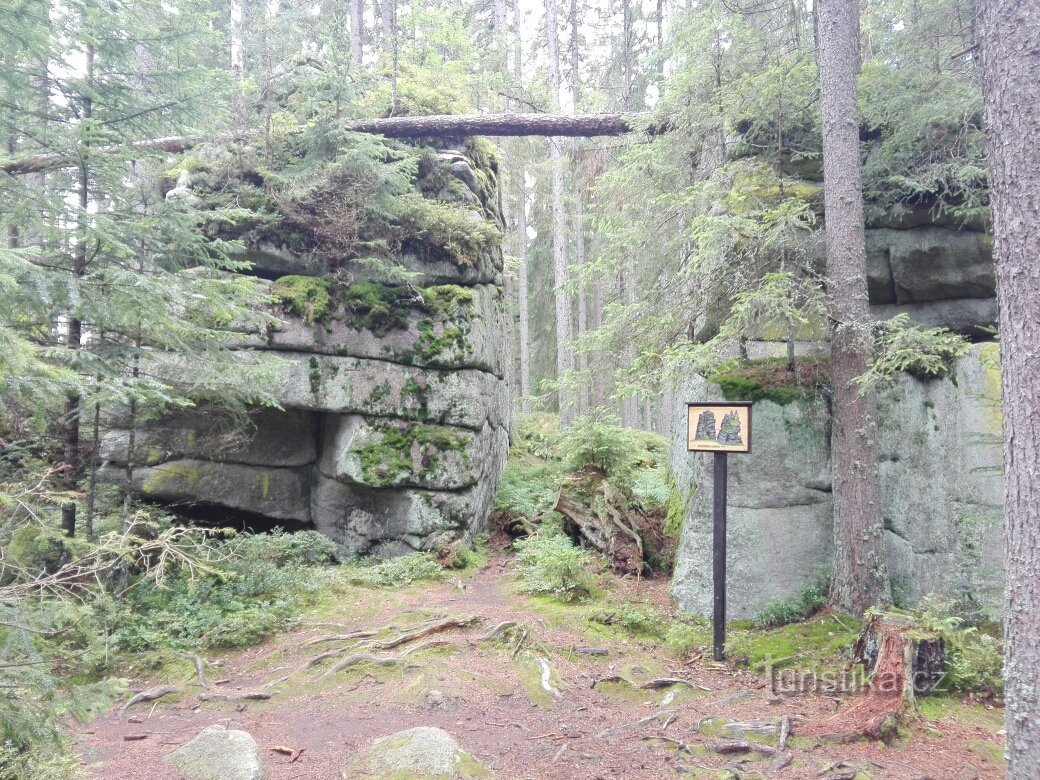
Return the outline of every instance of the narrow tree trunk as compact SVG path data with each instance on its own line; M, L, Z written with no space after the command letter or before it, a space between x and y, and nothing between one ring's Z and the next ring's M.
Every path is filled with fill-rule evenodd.
M845 0L819 0L820 49L819 58L823 120L824 205L826 224L826 265L831 332L833 401L832 418L832 457L834 520L834 574L832 595L837 606L856 615L887 600L888 584L884 556L884 541L877 450L877 408L874 394L860 392L852 380L866 371L869 320L856 80L859 4Z
M380 7L381 19L381 30L383 53L390 59L391 69L391 117L396 113L398 91L399 49L399 35L396 0L383 0Z
M80 415L81 398L77 391L68 396L63 424L64 461L63 488L73 494L78 488L81 467L80 458ZM87 228L89 197L89 157L85 149L79 162L77 233L73 256L72 277L75 286L85 274L87 265ZM86 48L84 81L85 88L81 98L81 114L83 121L91 121L93 109L91 93L93 88L94 48L89 43ZM72 350L79 350L82 342L82 323L75 312L71 312L67 325L66 347ZM64 534L75 537L77 506L74 499L62 506L62 522Z
M350 0L349 8L350 20L351 48L351 60L353 65L359 68L363 62L364 32L364 0Z
M1001 348L1004 447L1006 600L1004 628L1008 778L1015 780L1034 778L1040 766L1040 591L1040 347L1040 268L1035 255L1040 242L1040 6L1033 0L982 0L980 33L994 239Z
M518 310L520 349L520 380L521 410L525 413L531 412L530 395L531 397L529 307L528 249L527 224L526 171L521 170L520 175L516 223L516 237L519 266L518 273Z
M95 514L98 470L98 459L100 443L100 405L95 402L92 430L91 445L91 453L88 491L86 504L85 533L87 539L93 541L96 537L94 524Z
M587 308L585 282L581 277L582 267L585 262L584 205L584 183L579 162L581 151L581 140L574 140L572 150L572 184L574 203L572 226L574 246L574 264L575 274L578 278L576 294L577 317L576 322L575 338L579 337L587 331ZM578 7L578 0L570 0L569 17L570 37L570 83L573 112L578 113L581 97L580 60L579 56L580 30ZM575 398L576 410L578 414L584 413L588 406L588 392L583 379ZM575 367L580 371L587 369L587 361L584 355L574 357Z
M558 383L558 400L561 425L567 426L573 418L572 402L562 383L573 367L571 308L570 297L566 289L569 274L566 241L566 216L564 206L564 176L561 145L559 138L548 139L551 174L551 203L553 222L553 250L554 292L556 323L556 375ZM556 0L546 0L546 10L545 21L548 51L550 103L554 110L558 108L561 82L560 73L560 53L558 35L558 12Z

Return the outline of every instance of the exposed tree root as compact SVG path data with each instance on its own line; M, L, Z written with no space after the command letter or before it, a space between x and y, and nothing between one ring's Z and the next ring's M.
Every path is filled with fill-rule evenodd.
M206 688L205 666L207 662L197 654L173 651L176 656L192 661L194 665L195 671L199 687Z
M121 707L119 714L122 715L131 707L141 702L154 701L171 694L179 693L180 689L174 686L164 685L149 689L136 694Z
M747 741L732 741L713 744L710 749L719 754L734 754L756 752L770 757L776 753L775 749L766 745L756 743Z
M465 628L479 622L483 619L476 614L459 618L451 618L404 633L396 637L383 641L372 641L367 644L374 649L385 650L391 649L438 632L459 628Z
M709 688L678 678L658 678L642 683L638 683L622 675L611 675L606 677L597 679L593 681L592 686L594 688L601 683L621 683L626 684L637 690L657 690L670 687L677 685L681 685L705 691L710 692Z
M318 678L320 680L324 679L352 666L364 663L369 663L374 665L386 667L395 666L401 663L403 657L390 657L382 658L370 654L364 653L351 655L335 664L331 667Z
M268 700L272 698L274 694L267 692L247 692L239 694L217 694L202 692L197 697L202 701L259 701Z
M497 625L489 632L474 640L477 642L496 641L505 637L512 630L520 626L516 621L503 621Z

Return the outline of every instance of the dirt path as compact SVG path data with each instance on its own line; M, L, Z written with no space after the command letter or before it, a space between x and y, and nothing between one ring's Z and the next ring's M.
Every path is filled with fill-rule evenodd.
M412 726L431 725L445 729L501 779L542 778L586 779L687 777L870 778L957 780L1002 777L1000 723L967 705L913 726L904 746L890 748L875 743L833 744L799 735L836 710L835 699L820 695L775 697L765 678L702 660L680 663L660 643L617 635L592 637L579 623L515 592L505 561L499 557L470 579L391 593L360 589L337 611L255 649L225 656L220 667L209 669L209 693L233 699L199 701L199 688L184 684L184 679L140 679L134 690L169 682L183 687L180 700L138 704L121 716L115 712L83 729L77 737L95 778L130 780L180 777L162 758L210 724L235 725L251 733L263 750L269 780L334 780L355 752L374 739ZM443 620L470 616L480 618L472 626L438 632L386 650L356 643L387 640ZM332 664L357 653L402 657L393 667L359 663L322 678ZM713 747L735 738L764 743L762 752L719 754ZM668 610L665 582L642 582L639 597ZM316 642L326 636L395 624L371 638ZM598 682L617 675L639 684L672 677L684 682L637 689L622 681ZM773 754L785 718L792 733L779 762ZM343 652L305 670L304 666L317 655L344 647ZM505 621L516 622L500 638L480 639ZM285 745L302 751L296 761L269 748ZM234 700L250 691L273 694L267 701ZM622 582L611 598L631 597L635 584ZM749 732L725 728L729 724L751 724Z

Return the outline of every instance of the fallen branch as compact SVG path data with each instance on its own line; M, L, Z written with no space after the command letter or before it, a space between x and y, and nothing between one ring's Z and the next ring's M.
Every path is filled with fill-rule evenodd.
M511 654L511 660L514 660L518 654L524 642L527 638L529 633L527 628L524 628Z
M279 746L271 746L270 751L289 756L289 764L294 763L299 759L300 755L304 752L305 748L296 748L278 745Z
M122 715L131 707L139 703L157 700L174 693L179 693L180 689L174 686L165 685L149 689L138 693L125 703L120 710L118 714Z

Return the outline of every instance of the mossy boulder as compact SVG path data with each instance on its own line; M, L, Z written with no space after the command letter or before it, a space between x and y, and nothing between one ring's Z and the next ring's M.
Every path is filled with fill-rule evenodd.
M375 741L358 755L342 772L341 777L350 780L358 779L371 780L469 780L473 778L488 778L492 775L487 768L460 747L454 738L444 730L433 727L421 726L392 734Z
M191 780L264 780L265 776L259 746L248 732L215 724L205 729L191 741L172 752L166 760Z

